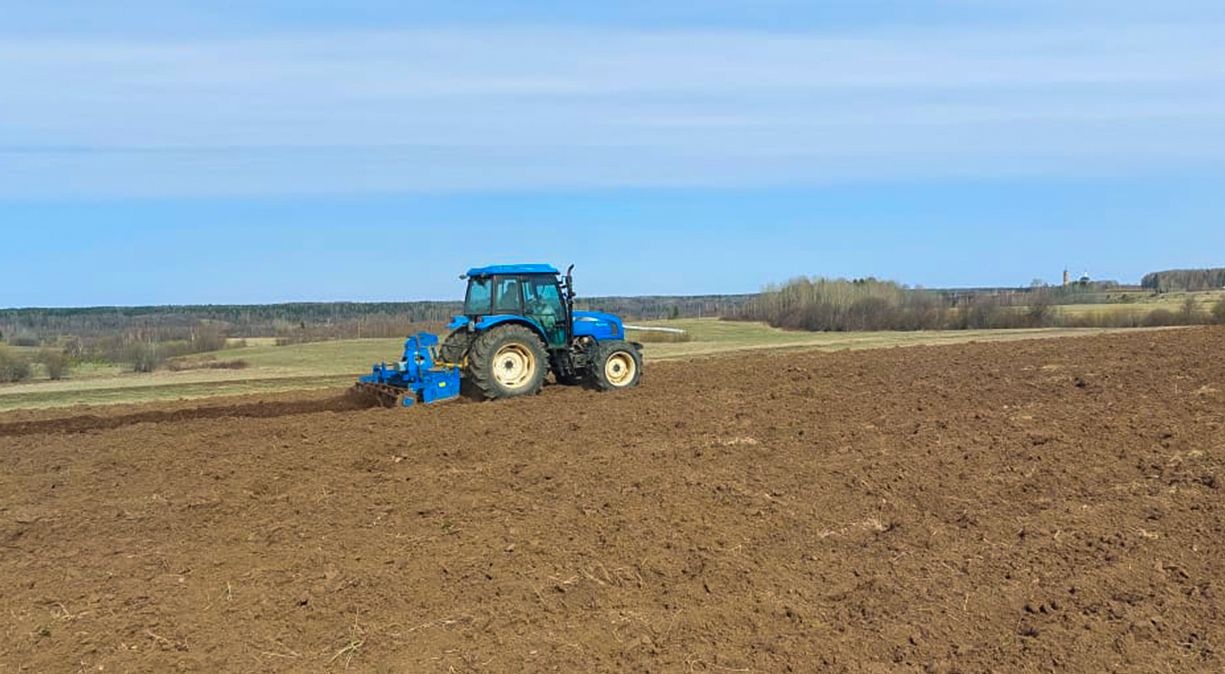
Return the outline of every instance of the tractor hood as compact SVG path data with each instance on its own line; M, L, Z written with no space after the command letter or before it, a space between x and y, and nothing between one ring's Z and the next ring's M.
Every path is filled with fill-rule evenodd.
M598 340L624 340L624 331L623 324L620 318L609 313L575 310L573 314L574 335L577 337L582 336L590 336Z

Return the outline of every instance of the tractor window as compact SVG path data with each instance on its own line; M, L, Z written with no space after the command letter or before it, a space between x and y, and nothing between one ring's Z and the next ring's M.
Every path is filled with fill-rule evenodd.
M467 294L464 313L471 316L489 314L491 310L492 288L492 280L487 277L470 279Z
M556 281L550 278L531 279L526 282L524 292L527 309L527 313L533 315L552 315L559 318L564 317L564 309Z
M566 320L565 310L556 280L550 277L525 279L524 292L526 314L542 326L546 333L550 346L564 344Z
M497 277L497 294L494 308L497 313L516 314L522 314L522 303L521 282L518 277Z

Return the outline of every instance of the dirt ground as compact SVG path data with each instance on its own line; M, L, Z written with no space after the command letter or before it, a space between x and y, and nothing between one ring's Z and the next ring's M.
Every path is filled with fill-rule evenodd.
M0 671L369 671L380 672L637 671L754 672L1221 671L1225 666L1225 544L1225 329L1190 329L1099 337L857 352L744 354L650 366L640 390L611 396L554 386L535 398L484 404L463 402L404 410L358 409L334 393L3 415L0 426Z

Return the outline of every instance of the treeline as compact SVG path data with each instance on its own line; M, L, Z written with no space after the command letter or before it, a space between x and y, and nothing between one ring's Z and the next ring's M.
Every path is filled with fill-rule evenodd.
M265 305L201 305L122 307L0 309L0 332L10 344L31 346L39 340L62 335L74 335L82 337L114 335L131 331L170 334L178 338L205 324L222 325L229 336L238 338L275 336L308 326L329 325L355 325L359 321L395 321L403 323L440 322L459 310L461 304L452 302L364 303L337 302L333 303L300 303Z
M35 346L65 335L82 337L105 336L136 332L158 335L168 339L182 339L204 324L221 325L229 337L281 337L298 341L308 334L324 339L400 336L403 326L426 323L442 323L463 310L460 302L423 302L370 303L340 302L257 305L208 305L119 307L0 309L0 340L14 345ZM681 318L729 314L753 296L747 295L709 295L705 296L670 296L579 298L579 306L613 312L631 319Z
M404 336L416 326L436 327L440 323L423 323L412 319L417 315L442 315L446 307L423 310L419 305L374 305L370 315L363 316L353 303L335 304L320 303L258 307L211 306L0 310L0 343L29 349L7 351L0 380L19 381L29 377L40 362L50 378L57 378L46 363L61 355L69 364L90 363L122 365L136 372L152 372L185 355L222 350L228 345L240 346L246 337L274 337L282 344L360 337ZM37 360L27 357L33 346L41 349Z
M217 321L201 321L191 326L134 327L111 334L65 335L20 338L19 343L38 341L38 348L13 348L21 346L0 343L0 382L16 382L31 378L39 370L50 379L64 378L74 364L87 363L122 365L136 372L150 372L167 367L174 369L185 367L184 356L246 346L246 338L230 338L227 324ZM330 324L287 326L276 336L276 343L280 345L356 337L399 337L422 331L439 332L443 327L443 323L418 323L389 319L356 320ZM240 361L220 361L207 366L237 367L243 365Z
M1074 300L1076 289L1043 286L1003 291L940 291L909 288L895 282L871 278L851 280L798 278L780 286L771 286L728 318L762 322L781 328L814 331L854 331L1037 328L1042 327L1152 327L1185 324L1225 323L1225 300L1220 301L1211 311L1203 311L1197 301L1189 298L1177 311L1161 308L1146 311L1118 310L1072 315L1059 312L1056 307Z
M248 338L273 337L279 345L358 338L396 338L420 331L441 332L447 319L463 311L461 302L397 302L375 303L333 302L262 305L223 305L0 309L0 343L28 349L6 351L0 380L24 380L37 370L52 371L57 366L44 364L62 356L72 363L89 362L119 364L141 373L158 369L185 355L219 350ZM751 296L671 296L578 298L578 307L614 312L630 320L724 315L738 308ZM31 349L41 349L37 359L30 356Z
M1225 268L1211 268L1207 269L1189 269L1160 271L1147 274L1141 279L1141 287L1162 292L1175 291L1199 291L1225 288Z

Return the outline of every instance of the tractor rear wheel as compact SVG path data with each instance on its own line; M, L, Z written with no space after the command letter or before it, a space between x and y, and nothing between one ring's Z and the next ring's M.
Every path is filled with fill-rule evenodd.
M468 378L475 389L483 398L494 399L536 394L541 388L548 369L548 361L543 343L533 331L521 325L508 325L494 328L478 336L474 341L468 355Z
M587 373L588 382L591 387L603 391L626 389L637 386L640 380L642 371L642 361L640 352L633 344L623 341L609 341L599 343L592 352Z

